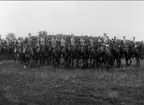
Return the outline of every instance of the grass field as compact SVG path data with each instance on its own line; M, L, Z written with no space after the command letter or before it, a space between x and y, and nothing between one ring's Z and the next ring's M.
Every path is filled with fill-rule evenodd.
M68 69L66 70L62 69L42 68L38 70L36 69L29 69L17 68L13 67L13 63L9 61L0 64L0 105L144 105L144 61L141 62L141 67L132 67L117 69L111 69L110 71L102 70L98 71L93 69L94 70L88 70Z

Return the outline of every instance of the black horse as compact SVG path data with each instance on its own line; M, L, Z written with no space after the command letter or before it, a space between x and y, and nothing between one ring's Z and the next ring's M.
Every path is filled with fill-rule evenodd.
M121 65L122 52L120 48L120 47L121 46L116 43L111 43L110 46L111 47L110 50L113 56L113 60L114 62L112 63L115 63L116 60L117 63L117 67L120 67ZM115 64L113 64L113 65L114 65Z
M65 69L66 68L70 68L71 58L71 49L69 45L66 45L66 46L62 48L61 53L64 60Z
M105 66L108 72L109 69L111 64L112 66L113 62L113 57L109 47L103 45L97 49L97 52L100 58L100 60L99 67L103 62Z
M81 47L81 56L83 63L83 67L81 68L88 68L89 64L88 62L90 54L90 51L88 45L85 45Z
M81 59L80 55L81 57L81 52L80 48L78 44L75 45L77 46L72 46L71 49L71 64L72 68L73 68L75 60L76 60L76 68L79 68L79 60Z
M126 67L131 65L132 61L131 59L132 57L131 46L129 45L126 46L122 45L121 44L120 48L122 55L123 56L124 56L126 63ZM129 61L129 62L128 63L128 61Z
M60 45L58 45L54 48L51 48L51 57L53 58L51 58L54 65L54 69L56 67L59 67L60 62L61 58L61 50Z
M143 47L143 44L138 44L137 46L133 46L132 51L131 49L132 53L132 56L136 58L136 63L139 67L140 65L140 58Z
M92 67L92 69L95 65L96 64L97 69L99 67L100 59L100 55L98 54L101 54L97 52L98 46L99 45L95 45L95 46L90 48L90 67Z

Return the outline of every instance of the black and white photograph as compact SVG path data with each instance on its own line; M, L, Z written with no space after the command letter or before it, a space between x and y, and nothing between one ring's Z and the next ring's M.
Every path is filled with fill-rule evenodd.
M144 105L144 1L0 1L0 105Z

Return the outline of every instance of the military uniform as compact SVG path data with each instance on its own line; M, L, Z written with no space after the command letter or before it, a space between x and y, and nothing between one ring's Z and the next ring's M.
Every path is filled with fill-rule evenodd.
M124 47L127 47L127 39L126 41L125 37L123 37L123 43Z
M62 49L66 46L66 42L62 37L61 42L61 47Z
M45 43L44 39L42 37L41 39L41 45L44 45Z
M82 48L85 44L85 39L84 41L81 37L80 41Z
M18 46L21 46L21 42L22 41L18 40Z
M97 42L98 42L98 46L101 46L102 44L102 40L99 36Z
M105 46L109 46L108 43L108 38L104 33L103 40L103 45Z
M133 37L132 44L133 42L133 47L137 47L135 39L135 37Z
M52 37L51 43L53 50L56 46L56 40L53 38Z
M92 39L90 39L90 46L93 47L94 45L94 40Z
M66 42L62 37L61 42L61 46L64 47L65 47L66 43Z
M109 46L109 40L107 35L106 34L105 32L103 38L102 36L103 42L103 46L102 47L104 48L102 48L104 52L106 51L108 46Z
M71 45L74 46L75 46L75 40L76 39L72 38L69 40L71 41Z

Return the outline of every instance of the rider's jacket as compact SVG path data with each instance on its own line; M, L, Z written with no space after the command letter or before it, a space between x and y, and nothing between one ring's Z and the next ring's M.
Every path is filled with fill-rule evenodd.
M136 41L134 40L132 40L132 43L134 47L138 46L136 45Z
M108 38L107 37L103 37L103 45L108 46Z
M123 44L126 48L127 43L126 39L123 39Z
M31 39L28 39L28 45L31 45L31 41L32 43Z
M100 38L98 38L98 43L101 43L102 42Z
M52 37L51 43L53 48L57 47L56 46L56 40L53 38Z
M37 40L36 45L36 47L39 47L39 42Z
M18 46L21 46L21 42L22 41L18 40Z
M136 43L135 40L132 40L132 42L135 46Z
M66 42L62 37L61 42L61 46L63 46L63 48L66 44Z
M116 39L112 39L112 43L115 44L117 44L117 40Z
M72 38L69 40L71 41L71 45L74 46L75 44L75 40L76 39Z
M85 39L84 41L81 37L80 42L83 47L85 44Z
M91 38L90 40L90 45L93 46L94 46L94 42Z
M44 45L44 41L45 42L43 38L41 38L41 44Z

